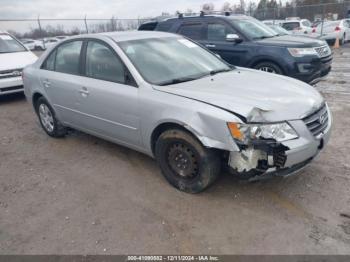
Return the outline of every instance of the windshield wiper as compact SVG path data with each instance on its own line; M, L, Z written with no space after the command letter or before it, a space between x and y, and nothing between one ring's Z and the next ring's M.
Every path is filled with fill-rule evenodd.
M233 70L230 68L226 69L219 69L210 71L209 75L210 74L211 75L215 75L219 73L231 71Z
M191 81L195 80L198 78L188 77L183 77L181 78L176 78L165 81L158 84L159 86L163 86L175 84Z
M276 36L278 35L275 35L271 36L266 36L256 37L253 39L262 39L271 38Z

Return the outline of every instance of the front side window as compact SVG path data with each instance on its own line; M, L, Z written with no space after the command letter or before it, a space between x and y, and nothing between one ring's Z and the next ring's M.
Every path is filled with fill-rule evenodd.
M214 73L233 70L227 64L213 54L187 39L180 37L167 37L165 38L155 38L136 40L124 41L118 43L124 52L146 81L152 84L159 85L166 85L175 84L181 82L194 80Z
M125 67L121 61L110 48L98 42L90 41L88 43L86 57L86 76L93 78L109 81L121 83L125 83Z
M202 37L202 24L200 23L195 23L191 24L184 24L179 28L178 33L192 39L197 40L201 39Z
M226 39L227 34L234 34L235 32L231 28L224 24L220 23L210 23L208 24L207 33L207 39L210 41L225 41Z
M57 52L55 62L55 71L63 73L78 75L79 75L79 68L80 54L82 45L82 41L74 41L66 43L65 43L59 46L56 51Z
M11 36L7 34L0 34L0 53L7 53L22 52L26 52L27 50L23 45Z

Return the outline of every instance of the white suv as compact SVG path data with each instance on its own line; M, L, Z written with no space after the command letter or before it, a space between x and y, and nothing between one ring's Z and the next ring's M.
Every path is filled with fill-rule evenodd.
M0 31L0 96L6 94L14 93L19 92L23 92L23 84L21 76L23 68L28 65L33 63L37 60L37 56L36 56L31 52L19 41L9 34L5 32Z
M306 19L301 19L299 20L287 20L282 23L282 27L287 30L290 31L291 31L292 34L301 35L307 35L311 34L312 30L312 25L310 21Z

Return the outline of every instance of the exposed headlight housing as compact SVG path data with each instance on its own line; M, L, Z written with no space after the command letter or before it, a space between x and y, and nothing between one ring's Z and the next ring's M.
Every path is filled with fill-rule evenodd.
M301 57L309 55L314 55L318 56L318 55L317 51L313 48L288 48L289 53L294 57Z
M239 123L229 122L228 126L231 133L232 137L244 143L248 143L252 140L265 139L273 139L277 141L277 142L281 142L298 138L296 131L286 122L277 123L269 124L243 124Z

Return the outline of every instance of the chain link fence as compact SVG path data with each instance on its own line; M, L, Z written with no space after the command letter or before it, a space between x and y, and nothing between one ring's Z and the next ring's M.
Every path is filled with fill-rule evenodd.
M10 19L4 20L0 19L0 30L7 31L20 38L30 38L34 39L64 35L75 35L85 33L93 33L119 31L135 30L144 22L157 19L160 20L165 17L149 18L119 19L114 17L103 19L93 19L85 17L74 19L44 19L39 17L35 19ZM296 17L308 19L311 21L336 20L350 17L350 1L344 1L342 2L317 4L311 5L303 5L303 6L288 4L284 6L280 6L273 8L257 8L251 5L244 9L236 9L232 13L241 13L252 16L260 20L283 20L289 17Z
M148 18L126 19L111 18L107 19L88 19L87 17L71 19L50 19L37 17L37 19L0 19L0 30L7 31L20 38L30 38L34 39L66 35L75 35L87 33L94 33L120 31L136 30L140 24L151 19Z
M283 7L269 8L250 10L246 10L246 14L254 17L260 20L275 20L279 19L283 20L289 17L297 17L310 20L311 21L334 20L337 20L346 18L350 18L350 1L343 1L344 2L318 4L298 6L287 5Z

